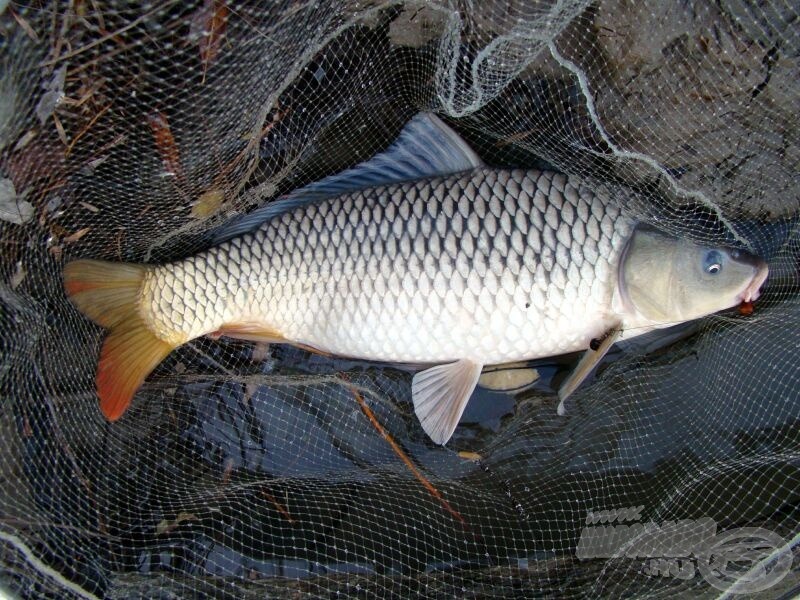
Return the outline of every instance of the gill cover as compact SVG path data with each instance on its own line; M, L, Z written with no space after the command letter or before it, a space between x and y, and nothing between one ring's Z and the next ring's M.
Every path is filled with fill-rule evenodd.
M620 291L627 302L642 318L655 323L672 323L689 321L736 305L744 300L754 299L769 270L763 260L745 252L728 248L703 246L647 228L641 227L634 232L620 268Z

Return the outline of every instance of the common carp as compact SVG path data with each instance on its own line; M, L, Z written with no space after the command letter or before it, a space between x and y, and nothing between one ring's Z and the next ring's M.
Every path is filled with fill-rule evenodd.
M96 381L101 410L109 420L118 420L149 373L175 348L205 334L305 346L331 354L376 361L425 365L412 379L413 406L426 433L439 445L450 439L484 366L592 349L568 385L573 389L614 341L707 315L757 298L769 271L764 261L743 251L695 244L640 224L604 186L591 186L580 177L541 170L499 169L486 166L469 146L439 118L425 112L413 118L390 148L364 163L300 189L220 229L212 248L189 258L160 266L80 260L65 265L64 289L80 311L109 331L100 355Z

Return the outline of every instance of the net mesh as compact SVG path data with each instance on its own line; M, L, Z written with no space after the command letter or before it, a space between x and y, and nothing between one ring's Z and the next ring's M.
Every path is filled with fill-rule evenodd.
M2 582L19 597L352 597L715 596L756 580L748 567L775 573L797 553L800 477L799 271L800 39L797 5L777 0L700 2L549 1L413 2L222 1L137 3L78 0L67 2L0 2L0 391L0 512ZM453 439L444 449L429 442L415 418L410 399L410 373L381 365L318 357L292 347L199 338L174 352L152 374L122 421L108 424L98 410L93 381L103 332L77 312L62 293L61 274L65 262L78 257L157 263L188 256L208 246L209 230L277 196L365 159L386 147L410 118L422 109L438 112L493 166L552 167L611 187L623 184L642 193L635 216L675 235L747 248L769 260L770 278L752 315L730 311L693 323L668 345L631 344L615 351L596 377L577 392L560 418L549 382L572 363L536 363L541 382L514 395L478 389ZM638 510L629 523L714 522L718 532L757 528L777 535L785 544L739 570L689 554L584 551L599 511ZM787 566L763 594L790 597L800 584L800 573ZM604 535L625 520L606 513Z

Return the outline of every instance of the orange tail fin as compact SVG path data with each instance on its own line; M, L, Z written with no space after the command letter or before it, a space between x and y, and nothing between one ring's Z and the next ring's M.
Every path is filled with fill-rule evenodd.
M77 260L66 265L64 271L64 287L71 300L80 311L97 323L109 329L109 334L102 347L96 378L97 389L101 410L108 420L115 421L125 412L133 396L149 373L174 349L173 345L156 337L143 320L139 312L139 293L147 267L138 265L90 260Z

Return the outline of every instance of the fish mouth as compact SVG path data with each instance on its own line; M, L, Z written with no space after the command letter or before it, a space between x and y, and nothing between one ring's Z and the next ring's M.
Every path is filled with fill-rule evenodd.
M760 289L764 282L768 276L769 270L767 264L762 259L757 259L755 262L756 272L748 286L743 291L739 296L739 300L742 302L754 302L761 294Z

